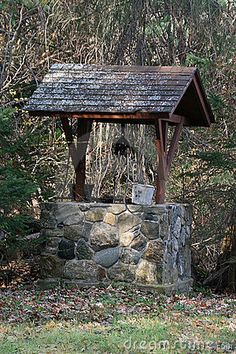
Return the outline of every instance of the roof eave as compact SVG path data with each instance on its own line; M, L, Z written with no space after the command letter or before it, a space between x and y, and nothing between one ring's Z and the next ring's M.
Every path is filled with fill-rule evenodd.
M204 88L200 77L199 71L200 70L196 69L195 76L195 81L197 84L200 91L205 104L206 108L208 112L209 120L209 127L211 123L215 123L216 122L215 119L214 114L209 103L206 93Z
M195 67L192 71L192 74L187 85L185 87L179 99L176 103L171 112L170 111L170 116L174 114L176 110L184 95L189 87L191 83L195 73L197 69Z
M28 109L28 111L26 106L26 112L27 110L30 116L49 116L58 118L65 117L69 117L77 119L92 119L96 120L103 119L110 119L114 118L119 119L130 119L128 118L135 119L153 120L161 118L169 118L169 112L144 112L140 111L128 112L84 112L74 111L76 112L57 111L52 111L34 110Z
M192 73L192 76L188 83L183 91L183 92L175 106L172 110L170 114L170 115L174 115L178 107L182 100L184 95L187 91L191 84L192 82L193 84L199 101L201 105L201 107L204 113L204 121L202 121L199 125L196 121L195 123L197 124L190 124L193 126L201 126L210 127L211 123L215 123L215 119L209 103L204 89L200 78L199 72L197 68L195 68Z

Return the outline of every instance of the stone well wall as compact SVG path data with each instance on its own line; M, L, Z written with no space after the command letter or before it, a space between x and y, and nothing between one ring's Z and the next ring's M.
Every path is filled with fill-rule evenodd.
M139 286L160 288L166 290L188 290L191 284L191 269L190 240L192 219L190 206L183 204L156 205L145 207L136 205L110 204L63 202L52 202L43 204L41 219L42 230L41 234L47 238L46 246L41 258L41 286L61 284L76 284L80 286L88 286L108 283L112 281L122 281L132 283Z

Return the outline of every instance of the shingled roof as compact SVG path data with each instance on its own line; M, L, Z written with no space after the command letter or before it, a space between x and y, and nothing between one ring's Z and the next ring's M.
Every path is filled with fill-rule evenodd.
M186 117L185 125L192 126L208 126L215 120L208 102L196 68L180 67L116 66L105 66L70 64L54 64L32 96L25 108L32 115L42 115L46 116L68 114L79 116L96 118L104 116L111 117L116 114L126 117L132 116L143 117L149 115L149 123L158 118L175 114Z

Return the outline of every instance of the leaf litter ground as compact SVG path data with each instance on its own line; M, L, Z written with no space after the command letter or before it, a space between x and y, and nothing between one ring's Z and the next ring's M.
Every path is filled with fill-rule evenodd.
M235 350L236 317L235 313L236 295L221 295L194 293L189 296L177 295L167 296L131 288L122 284L118 284L105 288L98 288L80 289L74 288L70 289L38 290L34 287L26 290L23 286L15 289L5 289L0 291L0 340L6 338L17 338L18 334L13 336L8 333L22 325L38 331L43 329L47 331L70 328L70 333L75 325L83 331L92 331L94 336L103 333L103 339L112 331L122 338L122 335L127 336L126 332L131 334L132 340L134 333L138 333L139 327L141 331L140 336L149 337L153 332L152 328L156 328L161 324L159 331L156 336L161 335L163 327L168 333L168 338L173 341L175 337L185 342L203 341L213 338L213 343L228 343L228 349L224 351L215 346L208 352L231 352ZM109 337L111 346L116 337ZM62 347L55 346L57 350L63 352ZM109 352L113 347L103 347ZM117 352L122 349L116 344ZM95 351L99 348L100 344L96 344ZM53 349L45 352L54 353ZM133 334L131 328L135 328ZM71 349L71 353L77 352ZM27 333L26 328L23 333Z

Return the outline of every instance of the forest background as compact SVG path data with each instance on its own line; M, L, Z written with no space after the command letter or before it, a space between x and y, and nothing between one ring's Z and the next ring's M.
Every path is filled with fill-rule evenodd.
M27 249L28 255L35 247L30 250L28 241L24 244L25 236L38 230L39 204L45 200L65 197L74 178L70 163L65 139L59 121L46 118L31 118L23 108L29 98L53 63L118 64L135 65L174 65L195 66L199 69L201 77L216 118L216 123L205 129L184 129L177 156L173 163L168 190L168 201L189 203L193 205L194 217L192 241L193 275L198 283L212 284L219 289L235 289L236 273L235 203L236 199L235 178L236 137L235 128L236 4L234 0L98 0L83 1L67 0L2 0L0 7L0 89L1 96L0 125L0 257L3 268ZM112 152L112 141L120 135L119 127L100 123L93 126L87 159L87 183L94 184L95 197L102 197L112 190L115 168L120 193L124 192L126 169L123 161L117 161ZM152 130L140 125L139 130L126 126L126 132L136 152L133 163L134 177L152 183L155 178L156 153L152 141Z

